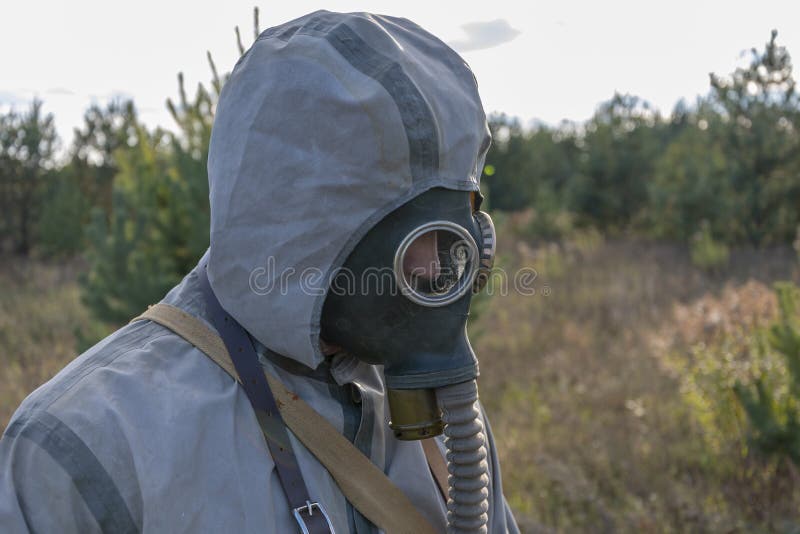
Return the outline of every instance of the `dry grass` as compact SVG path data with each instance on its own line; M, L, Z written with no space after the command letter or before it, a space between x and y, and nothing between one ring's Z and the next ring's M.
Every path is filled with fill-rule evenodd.
M4 258L0 267L0 373L0 427L4 429L17 406L27 394L49 379L76 356L76 331L89 323L88 314L81 304L76 279L80 266L75 261L64 264L48 264L29 260Z
M767 285L775 280L798 277L792 251L733 251L731 268L712 276L692 267L686 248L626 240L607 242L593 234L579 235L568 244L532 246L514 230L526 222L512 219L505 223L506 238L501 244L502 265L507 271L525 265L537 268L539 288L550 287L551 295L493 297L481 312L475 346L482 363L481 393L491 417L503 460L506 492L526 531L601 532L744 532L779 529L786 524L800 522L800 497L795 484L776 499L765 499L767 490L776 485L774 467L754 461L742 451L743 433L729 437L736 446L715 450L706 440L704 427L676 372L693 372L691 366L675 367L675 357L686 353L701 341L712 342L733 324L767 322L774 312L775 301Z

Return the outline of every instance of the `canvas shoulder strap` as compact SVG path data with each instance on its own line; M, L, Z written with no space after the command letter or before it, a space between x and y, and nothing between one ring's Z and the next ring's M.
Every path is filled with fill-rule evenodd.
M432 534L436 532L401 490L390 481L388 477L327 421L297 395L291 392L275 377L264 372L284 422L289 429L330 473L347 499L360 513L385 532L392 534ZM199 319L176 307L163 303L152 306L135 320L151 320L173 331L195 346L241 384L239 376L222 339Z

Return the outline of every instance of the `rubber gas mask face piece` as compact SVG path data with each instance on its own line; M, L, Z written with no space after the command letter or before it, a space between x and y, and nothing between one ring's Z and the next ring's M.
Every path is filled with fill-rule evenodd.
M392 414L392 424L399 439L417 439L427 437L441 430L441 424L424 425L422 420L436 412L435 401L422 402L423 396L433 400L430 389L475 379L478 374L478 363L465 332L471 295L484 284L493 261L495 238L491 219L484 213L473 210L472 193L435 188L421 194L388 215L371 229L353 250L331 285L322 312L322 337L326 342L336 344L363 361L383 365L387 387L391 390L390 399L416 397L414 410L427 403L431 409L415 415L408 410ZM416 430L405 425L422 425ZM423 393L410 393L415 390L429 391Z
M403 440L424 439L445 432L450 478L450 497L448 519L449 527L468 526L470 532L485 532L488 481L483 429L477 405L478 362L467 337L466 328L471 296L486 284L493 263L495 248L494 227L488 215L475 209L472 193L435 188L423 193L389 214L372 228L356 246L333 280L324 304L321 319L321 336L326 342L335 344L367 363L383 365L391 419L390 425L396 438Z

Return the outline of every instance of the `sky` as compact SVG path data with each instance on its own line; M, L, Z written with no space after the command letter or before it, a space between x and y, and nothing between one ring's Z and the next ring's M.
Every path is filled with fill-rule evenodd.
M35 96L43 100L46 112L53 113L64 147L70 141L72 129L81 124L84 111L92 103L105 104L110 98L133 97L145 125L176 129L165 105L166 97L177 97L177 73L183 71L190 94L199 81L208 84L211 76L205 53L210 51L220 72L229 72L238 57L234 28L239 25L246 48L253 40L253 6L259 6L261 30L322 8L334 11L366 11L409 18L453 46L473 68L486 112L503 112L520 118L526 125L536 120L555 125L562 120L581 121L590 117L598 105L618 91L642 97L667 114L681 97L690 102L708 91L708 72L727 74L743 62L741 52L754 47L762 49L773 28L779 31L778 41L800 58L800 0L654 1L613 0L593 1L557 0L542 1L387 1L275 2L186 0L121 2L116 0L26 1L0 0L0 111L24 109Z

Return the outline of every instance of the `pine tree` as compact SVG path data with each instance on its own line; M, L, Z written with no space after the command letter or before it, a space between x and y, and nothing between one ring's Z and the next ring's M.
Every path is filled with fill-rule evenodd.
M13 110L0 117L0 208L3 212L2 233L11 238L14 250L19 254L27 255L33 246L35 231L35 223L39 213L42 190L45 182L55 168L54 157L58 139L52 114L44 114L41 101L35 98L28 111L21 114Z
M82 281L84 301L97 319L112 326L123 323L157 301L195 265L209 245L209 221L207 157L215 106L228 74L220 77L210 53L207 54L212 76L210 91L200 82L191 100L187 94L182 73L178 75L179 100L168 99L166 105L178 127L177 134L158 129L150 133L135 120L124 133L129 137L133 134L134 140L113 150L113 162L117 170L114 176L109 214L96 208L88 232L90 247L88 254L90 269ZM258 36L258 10L254 13L255 31ZM244 51L237 27L237 42L240 52Z
M768 333L766 347L762 345L761 350L774 350L782 356L787 373L786 380L789 384L784 388L771 376L764 374L756 379L753 385L748 387L738 383L734 388L734 392L743 407L751 428L751 442L756 450L766 455L790 458L796 465L800 465L800 418L798 412L800 405L800 317L797 306L800 290L791 283L781 283L776 285L779 307L779 319L771 327Z
M790 243L800 219L797 207L800 203L800 189L795 168L800 145L797 128L800 123L800 97L797 93L790 53L786 48L777 44L777 31L773 30L762 52L752 48L749 53L749 65L737 68L730 76L724 77L710 74L711 89L710 102L718 108L726 127L718 130L723 139L730 170L731 189L739 193L735 195L736 211L744 223L743 237L755 244L774 242Z

